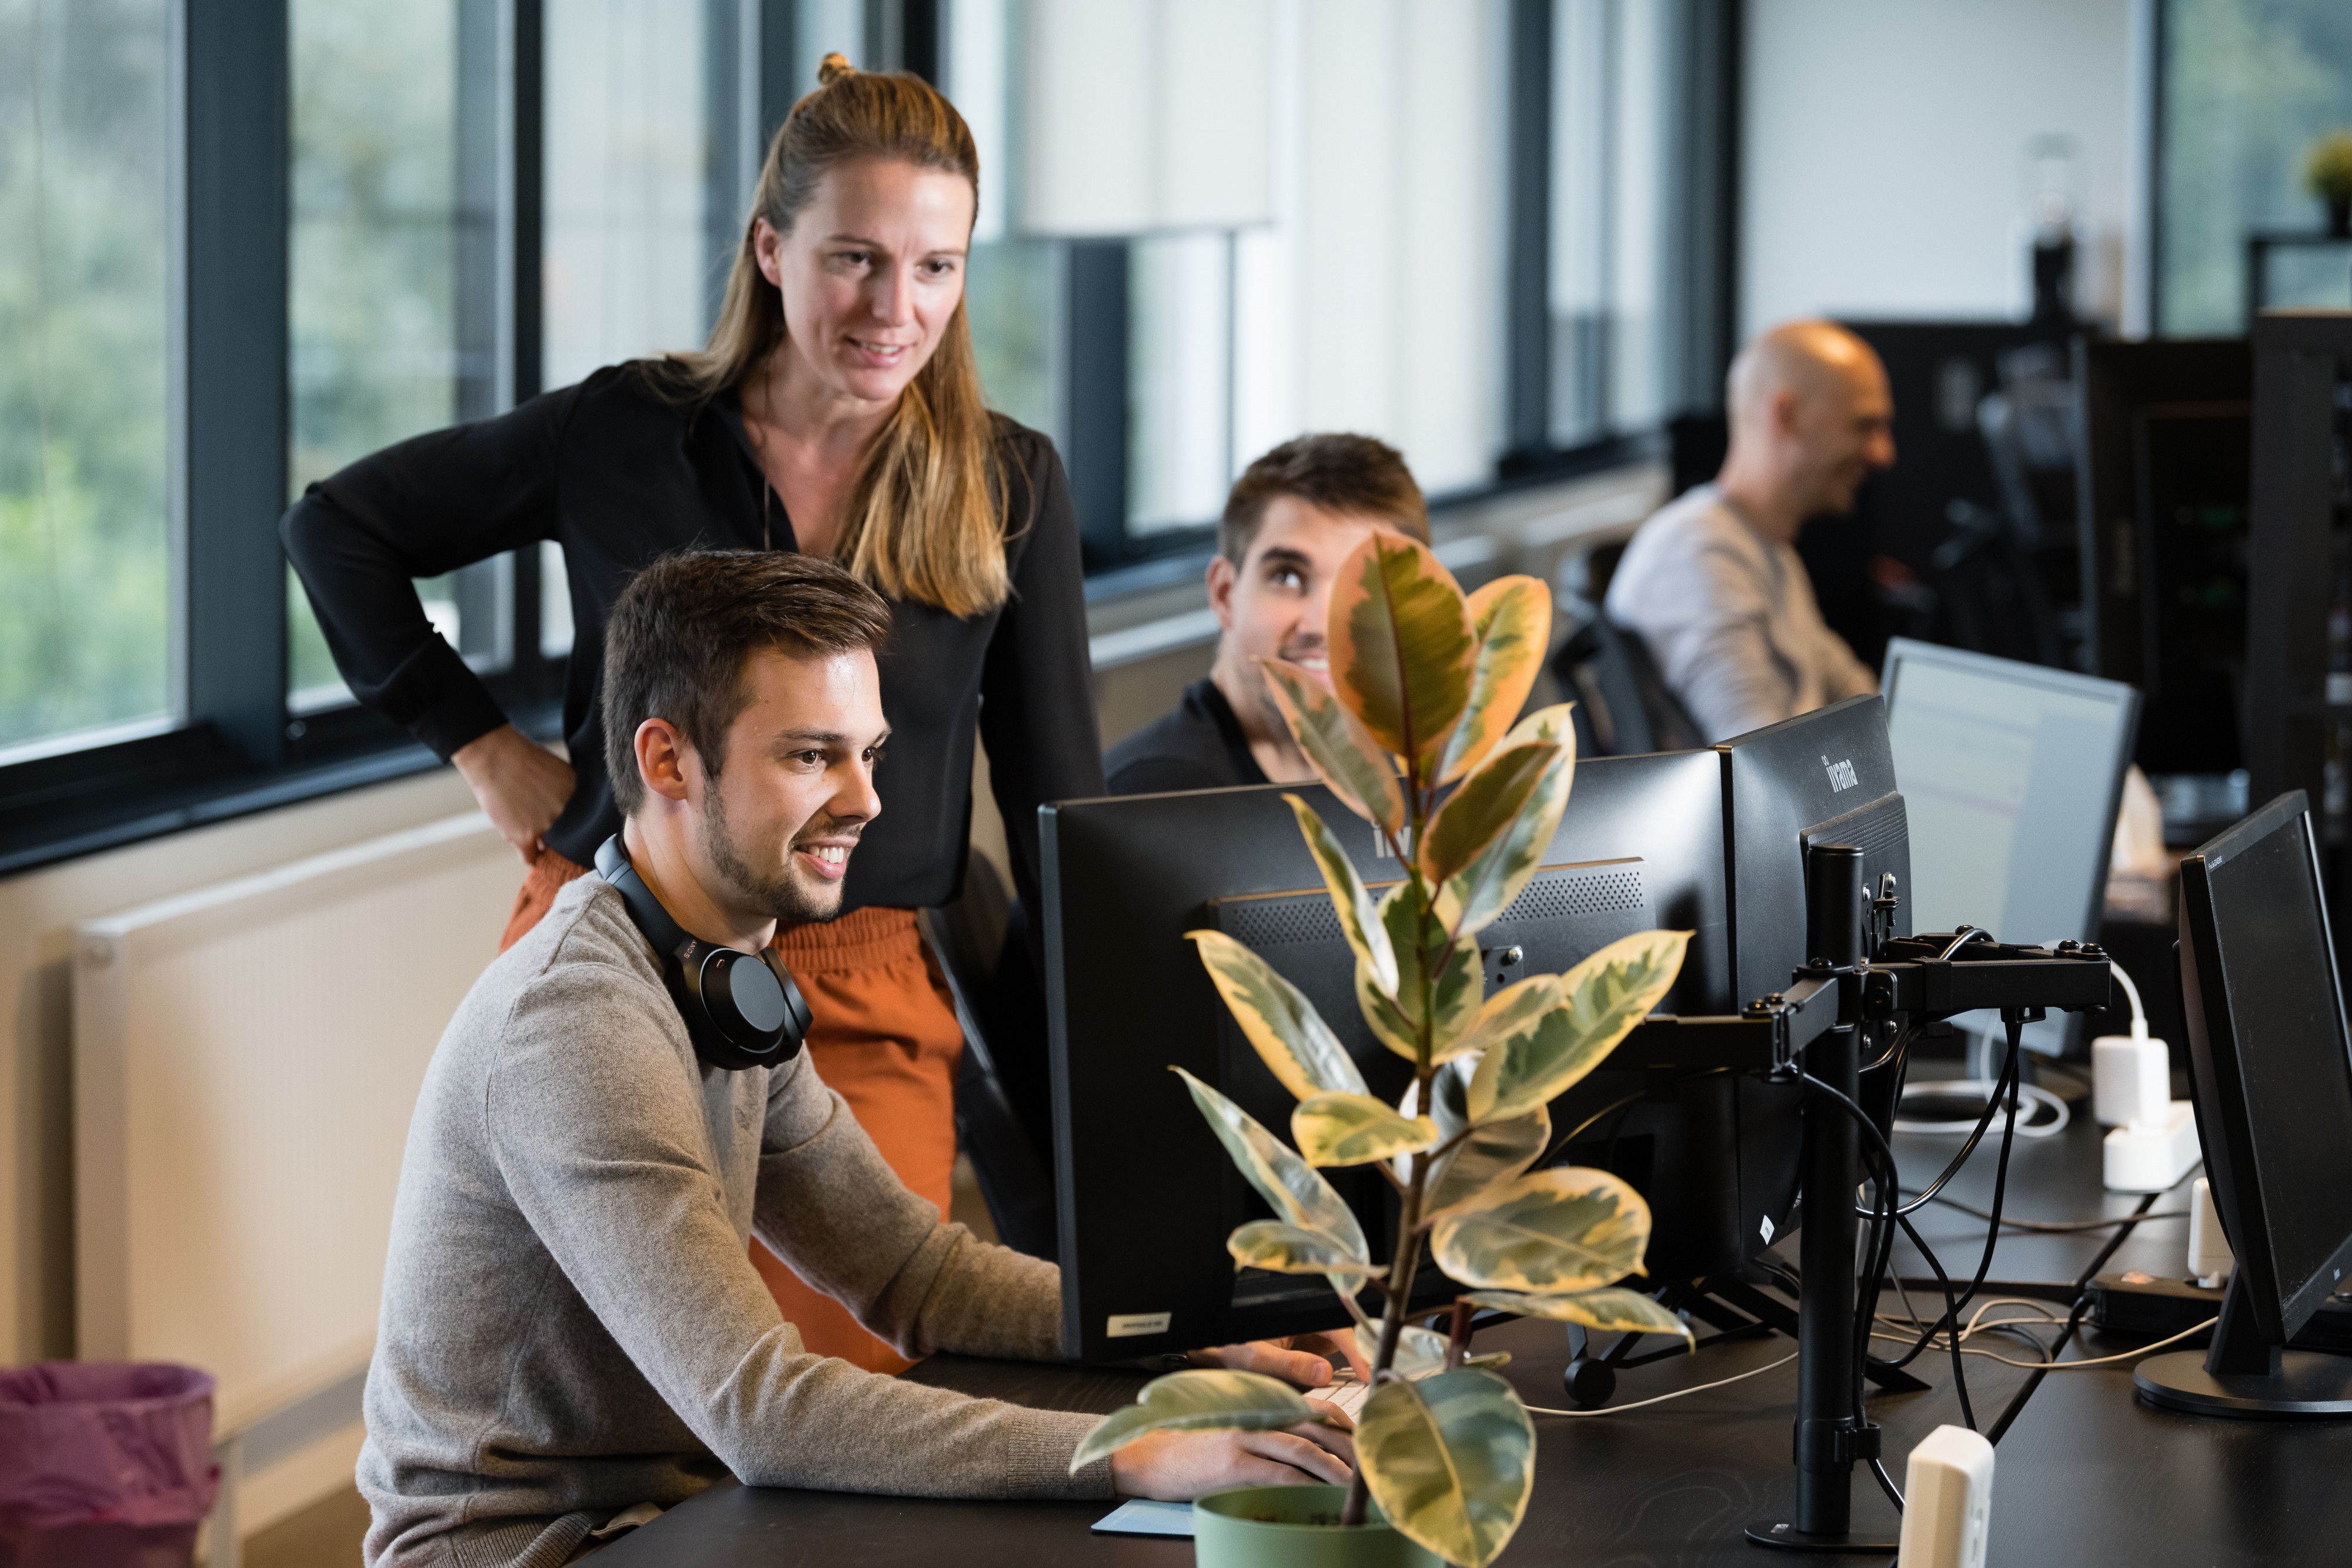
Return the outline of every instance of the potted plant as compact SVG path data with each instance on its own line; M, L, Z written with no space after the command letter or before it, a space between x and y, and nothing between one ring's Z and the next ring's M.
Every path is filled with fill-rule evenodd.
M1509 1385L1466 1352L1470 1310L1482 1306L1608 1330L1690 1335L1679 1318L1617 1281L1641 1271L1652 1219L1641 1196L1613 1174L1580 1168L1532 1170L1552 1144L1548 1103L1595 1068L1673 985L1690 934L1654 931L1615 942L1564 975L1528 977L1485 998L1478 934L1511 903L1536 870L1568 803L1575 755L1566 704L1513 723L1549 646L1549 596L1534 578L1507 577L1467 597L1425 546L1381 532L1349 556L1329 604L1329 685L1282 660L1261 660L1290 730L1334 795L1373 825L1403 877L1376 898L1328 826L1301 798L1287 796L1356 958L1358 1004L1374 1037L1412 1064L1412 1082L1396 1106L1370 1094L1357 1065L1306 998L1247 947L1213 930L1189 934L1238 1026L1297 1103L1287 1145L1211 1085L1182 1073L1196 1106L1276 1218L1242 1225L1227 1243L1237 1266L1325 1276L1343 1303L1375 1382L1356 1427L1357 1475L1352 1487L1245 1489L1204 1499L1195 1511L1197 1560L1206 1564L1427 1562L1414 1549L1478 1568L1500 1552L1526 1511L1534 1462L1534 1427ZM1165 1375L1087 1435L1073 1470L1154 1429L1280 1428L1317 1418L1297 1392L1260 1375L1204 1369ZM1378 1262L1356 1216L1318 1169L1374 1165L1396 1190L1398 1218L1387 1260ZM1460 1285L1448 1335L1405 1321L1423 1251Z
M2329 235L2339 237L2352 236L2352 130L2339 129L2319 139L2307 156L2304 172L2305 184L2326 204Z

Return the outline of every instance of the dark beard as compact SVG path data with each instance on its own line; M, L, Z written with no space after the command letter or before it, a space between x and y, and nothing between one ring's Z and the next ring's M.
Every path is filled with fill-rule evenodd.
M704 847L715 873L723 880L730 898L785 925L831 922L841 914L841 899L837 896L827 905L820 905L780 866L765 876L755 871L739 852L727 820L721 792L714 787L706 792Z

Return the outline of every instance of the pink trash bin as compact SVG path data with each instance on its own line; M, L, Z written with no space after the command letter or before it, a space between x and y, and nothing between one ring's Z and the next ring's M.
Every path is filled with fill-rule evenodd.
M0 1568L189 1568L199 1525L212 1507L219 1479L210 1451L214 1378L199 1370L175 1364L53 1362L0 1370Z

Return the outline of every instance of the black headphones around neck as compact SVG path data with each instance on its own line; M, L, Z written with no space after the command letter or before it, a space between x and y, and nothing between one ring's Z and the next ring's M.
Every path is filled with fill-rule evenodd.
M666 987L685 1023L698 1058L710 1065L730 1071L782 1066L798 1055L814 1015L772 948L763 949L756 956L697 938L681 928L637 875L618 834L602 843L595 855L597 873L621 894L632 923L655 947Z

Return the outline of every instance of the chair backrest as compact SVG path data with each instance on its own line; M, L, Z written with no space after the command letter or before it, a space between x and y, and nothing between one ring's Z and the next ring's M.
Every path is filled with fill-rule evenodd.
M1050 1262L1059 1256L1051 1166L1016 1107L990 1038L993 1031L1007 1048L1014 1045L1007 1031L1029 1024L1037 1035L1032 1054L1044 1059L1043 998L1007 996L1018 985L1036 989L1034 969L1017 938L1022 921L992 862L977 853L969 857L962 894L948 907L919 912L919 924L948 984L965 1041L955 1090L958 1145L971 1161L1002 1243Z
M1694 720L1668 685L1639 634L1612 623L1592 602L1563 595L1559 612L1572 623L1569 635L1552 659L1552 670L1564 693L1578 704L1573 715L1580 755L1620 756L1694 748L1706 743Z

